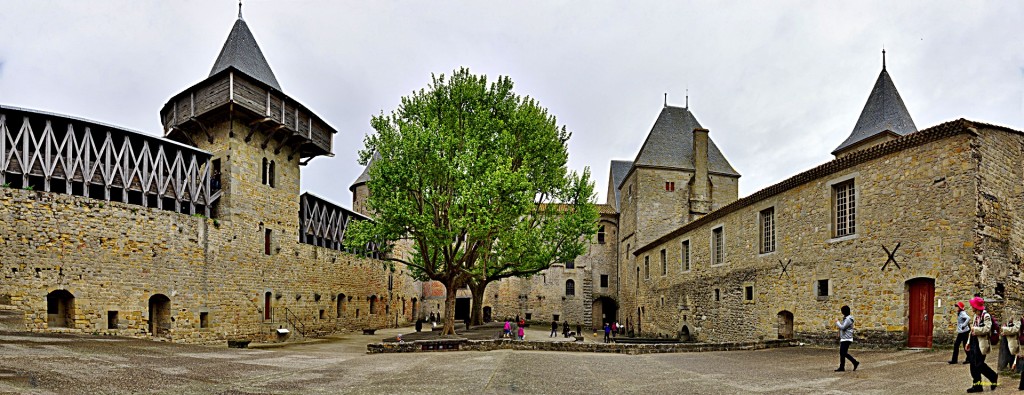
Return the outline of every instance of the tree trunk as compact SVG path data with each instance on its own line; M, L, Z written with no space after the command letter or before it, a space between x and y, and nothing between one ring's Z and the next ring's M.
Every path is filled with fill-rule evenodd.
M441 336L455 335L454 326L455 328L455 316L456 294L457 288L452 280L451 284L444 284L446 288L445 311L445 318Z
M488 282L473 281L468 284L472 294L471 311L471 325L482 325L484 324L482 315L483 301Z

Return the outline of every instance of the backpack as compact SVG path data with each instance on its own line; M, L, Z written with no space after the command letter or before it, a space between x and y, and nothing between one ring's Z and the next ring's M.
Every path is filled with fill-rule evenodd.
M998 321L994 316L990 314L991 323L992 325L992 329L989 336L991 344L999 344L1000 338L1001 327Z

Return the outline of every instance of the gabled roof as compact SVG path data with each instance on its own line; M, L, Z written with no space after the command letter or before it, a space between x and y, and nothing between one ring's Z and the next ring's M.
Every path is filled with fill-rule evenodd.
M886 132L890 132L902 136L918 131L892 80L883 65L883 69L877 79L867 101L853 130L849 137L831 153L835 155L855 145L860 142Z
M638 256L656 247L702 226L719 221L724 217L743 208L757 204L782 193L847 170L864 163L882 158L897 152L961 134L978 136L978 128L992 129L1024 136L1024 132L1001 126L961 119L956 120L937 125L918 132L907 135L842 156L755 192L726 205L680 227L644 245L638 245L632 254Z
M280 86L270 67L262 53L255 39L244 20L239 15L211 71L210 76L230 67L234 68L243 73L277 90L282 91Z
M367 183L370 179L369 171L374 161L381 158L379 152L375 151L367 163L363 171L351 185L349 190L353 191L360 185Z
M614 191L614 196L605 197L606 199L615 210L617 212L621 211L621 199L619 186L625 178L633 164L634 163L630 161L612 160L610 166L610 186Z
M665 106L662 110L633 163L633 167L641 167L645 166L689 170L694 170L693 153L693 130L697 128L703 128L687 108ZM739 173L734 169L712 140L709 137L708 152L708 169L710 173L714 173L739 177Z

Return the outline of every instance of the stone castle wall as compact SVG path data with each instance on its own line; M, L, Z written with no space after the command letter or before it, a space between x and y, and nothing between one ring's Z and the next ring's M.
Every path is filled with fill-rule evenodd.
M949 307L978 291L976 219L978 178L976 155L999 156L984 150L1011 151L1019 164L1020 144L980 144L988 148L979 150L966 132L911 147L815 178L779 193L691 227L682 234L651 246L623 270L622 306L634 309L628 312L645 335L676 335L685 327L702 341L725 341L773 339L779 336L779 312L792 312L797 337L833 339L840 305L850 305L856 318L859 337L882 343L895 343L906 340L908 281L919 278L934 279L935 291L933 334L937 343L948 339L955 321ZM838 238L832 236L832 185L853 179L857 190L856 235ZM774 207L776 230L776 251L762 254L759 247L759 212ZM711 230L723 228L725 253L723 265L711 265ZM651 279L641 278L637 288L634 269L648 256L652 263ZM682 241L690 240L692 270L684 272L680 264ZM1020 178L1010 174L997 183L1005 192L1020 189ZM654 267L663 248L670 263L668 275L655 274ZM891 264L881 271L888 258L881 246L892 250L899 242L901 246L896 258L901 267ZM818 280L828 280L829 296L817 297ZM746 300L746 287L752 287L752 299ZM1014 160L999 159L995 162L1013 164ZM991 134L1010 136L994 130ZM1006 174L993 168L991 173Z
M278 240L276 254L257 259L263 252L262 240L257 245L240 236L251 229L195 216L68 195L0 188L0 235L4 235L0 256L0 271L4 278L0 294L10 296L11 303L25 312L26 330L47 331L47 293L56 290L68 290L74 297L74 324L67 330L135 336L146 336L150 296L161 294L170 298L172 324L169 338L183 342L218 342L228 338L270 339L275 328L286 328L310 333L383 327L412 320L412 299L417 297L417 285L399 272L392 273L383 262L288 240ZM271 319L263 320L264 293L273 293ZM118 311L118 327L107 328L107 312ZM378 295L378 312L369 315L369 298ZM209 328L200 328L199 313L208 313ZM339 316L337 295L345 294ZM388 276L393 278L392 291L388 293Z

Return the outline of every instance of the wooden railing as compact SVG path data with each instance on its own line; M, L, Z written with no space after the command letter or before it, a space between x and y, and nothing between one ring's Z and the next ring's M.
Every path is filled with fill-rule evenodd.
M211 167L211 153L171 141L96 122L55 114L0 105L0 184L10 187L58 192L160 208L183 213L211 215L211 207L220 196Z
M366 221L371 220L366 217L307 192L300 195L300 241L304 243L351 253L370 256L376 258L381 258L378 245L374 243L357 248L345 245L345 234L348 227L353 221Z
M271 147L278 153L284 145L295 147L298 154L303 158L331 154L334 129L307 108L285 94L229 67L169 99L161 111L161 119L168 137L177 129L195 129L191 125L206 114L213 114L223 107L231 107L238 114L244 114L252 130L261 130L268 136L263 143L264 148Z

